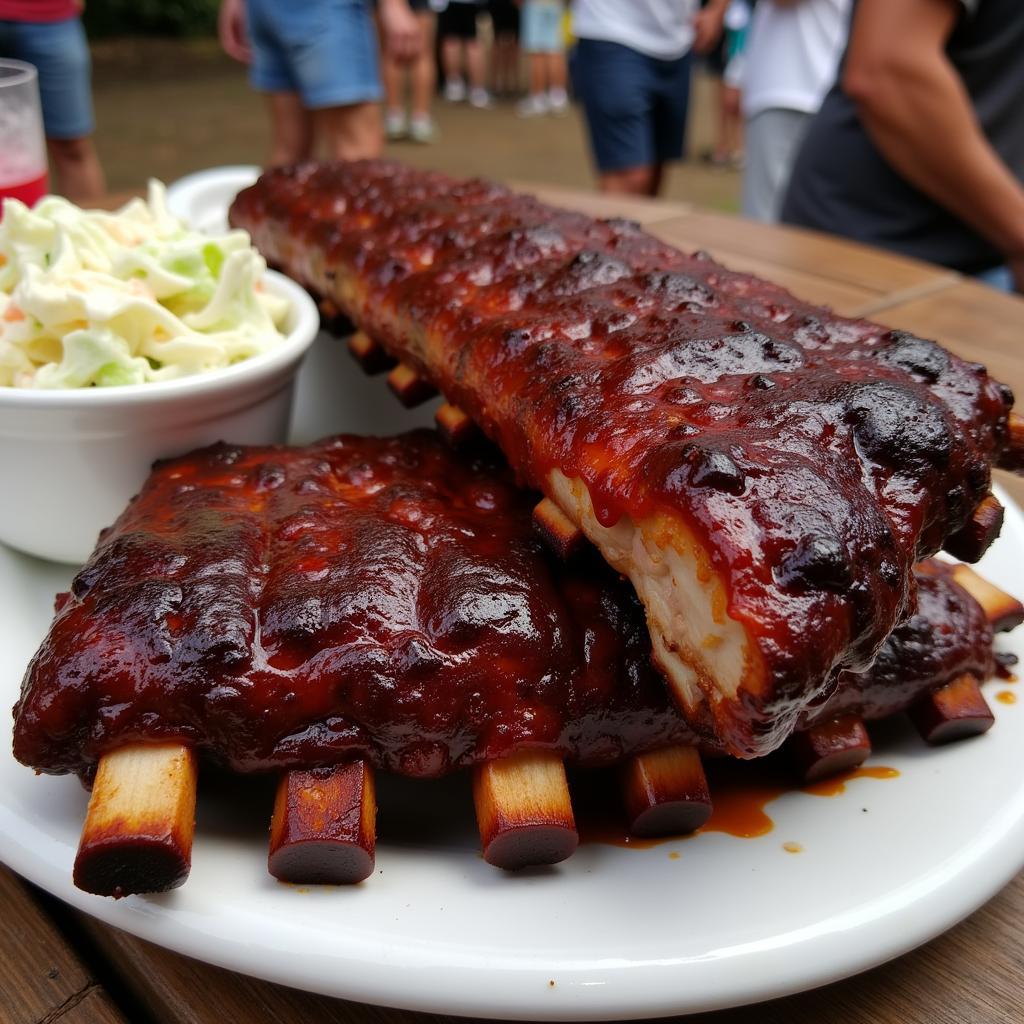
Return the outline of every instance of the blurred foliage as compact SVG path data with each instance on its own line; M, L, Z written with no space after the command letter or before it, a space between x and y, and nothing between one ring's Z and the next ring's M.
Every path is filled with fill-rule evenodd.
M91 38L137 35L147 35L181 37L208 35L215 33L219 0L87 0L83 17L86 29Z

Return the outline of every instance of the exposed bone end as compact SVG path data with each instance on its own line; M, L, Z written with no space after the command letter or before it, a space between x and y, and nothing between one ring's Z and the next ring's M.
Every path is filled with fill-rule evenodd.
M189 875L194 827L197 775L197 763L193 751L179 744L133 744L104 755L99 762L73 872L75 886L93 894L118 897L136 893L161 892L180 886Z
M964 561L977 562L999 534L1003 522L1004 510L997 498L990 493L978 505L971 517L959 531L947 538L944 549L955 557Z
M1000 467L1019 474L1024 472L1024 417L1011 411L1008 418L1007 438L1005 446L999 456L998 463Z
M318 298L317 303L321 320L321 329L336 337L344 337L353 333L353 324L332 300L325 298Z
M407 364L400 363L388 373L387 382L389 387L404 407L411 408L420 404L437 395L437 389L413 367Z
M550 751L524 750L505 758L477 765L473 773L473 793L484 858L490 864L508 870L558 863L571 855L578 846L578 835L573 814L564 765L559 755Z
M930 744L941 744L980 734L988 730L994 724L994 717L982 693L977 679L969 672L919 698L908 712L913 723L923 738Z
M985 579L968 566L959 563L952 571L952 578L972 596L980 605L993 629L998 632L1011 630L1024 622L1024 604Z
M533 509L533 522L548 545L561 559L567 560L580 551L586 540L584 533L562 510L556 503L545 497Z
M805 730L794 734L787 743L787 749L795 763L803 781L810 783L840 772L855 768L864 762L871 752L871 742L863 719L857 715L851 714L837 717L828 721L816 724Z
M630 833L639 836L662 836L687 834L702 826L709 819L712 809L711 797L700 756L696 748L680 745L637 755L627 761L623 770L623 786Z
M464 447L475 437L479 434L478 428L472 419L458 407L444 402L435 412L435 421L440 432L451 448L456 449Z
M364 331L357 331L348 338L347 345L349 351L366 373L371 375L380 373L395 367L397 362L381 345L373 340Z
M376 801L372 767L363 759L336 767L284 773L278 785L271 827L268 867L270 874L282 881L315 884L350 884L360 882L372 874L375 862Z

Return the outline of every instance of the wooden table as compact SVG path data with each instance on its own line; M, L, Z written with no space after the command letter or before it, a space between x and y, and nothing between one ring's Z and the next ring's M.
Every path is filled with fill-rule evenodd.
M442 1019L323 998L260 982L172 954L62 906L0 868L0 902L4 909L0 940L0 1024L107 1024L154 1021L178 1024L285 1024L292 1021L412 1024ZM568 190L534 187L545 199L597 215L629 216L666 241L685 249L705 249L727 265L777 281L802 298L936 338L965 357L985 362L995 375L1024 396L1024 303L935 267L795 229L770 227L672 204L641 200L615 200ZM864 1024L1000 1024L1023 1019L1024 873L985 907L937 940L889 964L827 988L753 1007L688 1019L706 1024L817 1024L824 1021ZM1024 483L1001 475L1001 482L1024 504Z

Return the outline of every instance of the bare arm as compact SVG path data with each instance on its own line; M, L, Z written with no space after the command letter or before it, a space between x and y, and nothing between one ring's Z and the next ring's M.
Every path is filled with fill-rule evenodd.
M412 11L407 0L380 0L378 8L385 52L396 60L403 61L411 60L418 55L424 44L420 22Z
M693 46L694 51L699 54L707 53L713 49L722 34L725 13L728 6L729 0L712 0L697 13L694 19L694 26L695 36Z
M250 63L251 53L249 45L245 20L244 0L222 0L219 11L218 22L218 34L222 47L229 56L244 63Z
M1015 274L1018 288L1024 290L1024 188L998 156L982 132L964 85L944 51L961 10L956 0L862 0L856 10L842 86L854 101L866 130L888 162L911 183L965 221L1005 254Z

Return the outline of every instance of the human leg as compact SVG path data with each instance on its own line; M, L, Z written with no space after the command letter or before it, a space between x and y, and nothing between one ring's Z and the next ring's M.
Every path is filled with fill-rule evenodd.
M607 192L649 195L658 182L652 115L652 99L647 57L622 45L601 40L581 39L577 45L575 63L576 89L585 113L594 161L598 170L600 189Z
M301 98L297 92L272 92L265 94L271 126L271 149L268 161L270 167L281 166L308 160L313 154L313 123L311 114L304 108Z
M386 134L389 139L401 138L405 135L406 123L403 82L404 68L393 58L386 51L382 50L380 61L382 82L385 96L385 112Z
M481 41L475 36L465 40L465 49L467 73L470 89L469 97L472 105L478 107L485 107L490 105L490 96L486 88L486 72L485 57Z
M356 159L378 156L384 143L379 101L383 94L380 82L378 41L369 7L358 0L310 0L300 5L282 5L271 0L259 0L264 6L264 15L286 60L288 72L295 80L302 107L309 113L305 122L312 125L312 149L322 151L337 159Z
M65 21L45 23L15 23L13 34L17 57L37 67L44 126L48 151L54 174L54 190L78 202L95 200L105 193L106 187L103 172L91 138L94 128L91 95L91 62L87 43L80 19L73 18Z
M436 75L434 53L434 36L435 16L428 10L419 13L418 17L421 27L423 44L420 53L411 67L411 110L413 118L429 118L431 103L436 83Z
M568 111L567 72L565 55L563 51L545 54L547 65L548 99L552 113L563 114Z
M384 136L379 103L365 102L313 110L314 134L325 154L331 159L344 160L375 159L380 156L383 148Z
M796 156L811 119L810 115L798 111L775 108L763 111L748 120L746 127L746 162L743 175L742 210L744 215L765 222L777 222Z
M651 196L659 193L663 182L665 165L677 161L683 156L688 110L691 69L691 58L690 53L671 61L649 60L647 68L652 99L652 125L654 158L653 163L657 170L653 178Z

